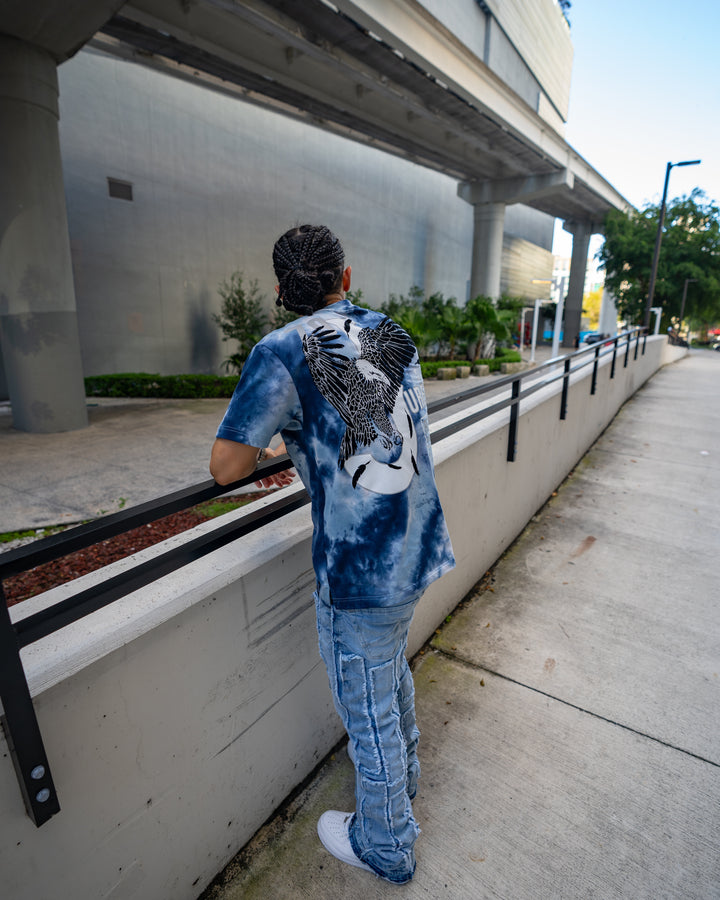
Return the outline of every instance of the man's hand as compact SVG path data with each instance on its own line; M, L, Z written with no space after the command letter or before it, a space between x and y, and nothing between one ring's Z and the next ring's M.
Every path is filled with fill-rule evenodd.
M283 487L289 484L293 481L295 472L292 468L261 479L255 482L256 486L264 488L279 487ZM266 448L266 459L274 458L281 456L287 452L284 442L275 449Z

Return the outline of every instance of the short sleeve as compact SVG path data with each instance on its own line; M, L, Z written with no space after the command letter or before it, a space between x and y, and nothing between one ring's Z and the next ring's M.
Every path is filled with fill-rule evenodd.
M255 346L243 367L241 376L216 435L220 438L258 447L266 447L275 433L286 429L300 427L301 409L298 394L291 376L283 362L272 350L261 343Z

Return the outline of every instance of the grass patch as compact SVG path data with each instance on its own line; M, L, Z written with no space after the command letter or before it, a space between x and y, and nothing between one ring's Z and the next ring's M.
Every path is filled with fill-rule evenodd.
M222 498L215 500L210 500L189 508L186 512L196 514L201 517L214 518L225 514L248 504L263 495L266 491L259 491L240 497ZM74 527L74 524L41 527L37 529L18 530L0 533L0 546L13 541L27 538L42 539ZM118 508L122 509L126 504L126 498L122 498Z
M207 501L192 508L192 511L201 515L213 518L227 513L246 505L257 497L253 495L245 499L239 499L213 500Z
M0 544L8 543L15 540L27 538L36 538L38 539L47 537L62 531L67 526L49 526L44 528L14 531L0 533Z

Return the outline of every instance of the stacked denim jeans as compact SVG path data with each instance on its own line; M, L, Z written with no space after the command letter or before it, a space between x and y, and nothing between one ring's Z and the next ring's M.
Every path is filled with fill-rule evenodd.
M413 815L411 801L415 796L420 768L417 756L419 733L415 720L413 679L405 657L408 632L414 609L422 592L398 606L358 609L339 609L333 606L327 586L319 585L315 596L320 652L327 668L335 705L349 736L349 751L356 768L356 811L349 830L350 841L355 854L386 880L403 884L411 879L415 869L414 845L419 831Z

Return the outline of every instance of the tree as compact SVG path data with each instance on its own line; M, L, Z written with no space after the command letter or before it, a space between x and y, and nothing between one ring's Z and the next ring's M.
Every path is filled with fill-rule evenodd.
M598 287L597 289L584 295L583 302L582 313L588 317L590 330L598 330L600 315L602 305L603 287Z
M298 314L292 310L288 310L283 306L278 306L276 305L273 310L271 316L271 326L272 330L278 329L294 321L298 318Z
M696 188L690 195L674 199L668 203L653 303L663 309L663 327L667 327L671 319L679 317L685 279L696 279L688 288L685 317L708 323L720 320L720 208ZM654 246L660 212L659 205L647 205L643 210L626 213L614 210L609 213L605 222L605 241L598 255L606 270L606 286L616 296L619 315L629 323L642 323L647 298Z
M237 350L224 360L223 365L227 372L233 370L239 373L253 346L261 339L267 328L268 318L263 307L263 301L257 280L250 281L246 289L243 284L242 272L237 271L232 273L230 280L221 282L218 291L223 300L220 314L213 314L212 318L220 327L223 334L222 341L237 340Z

